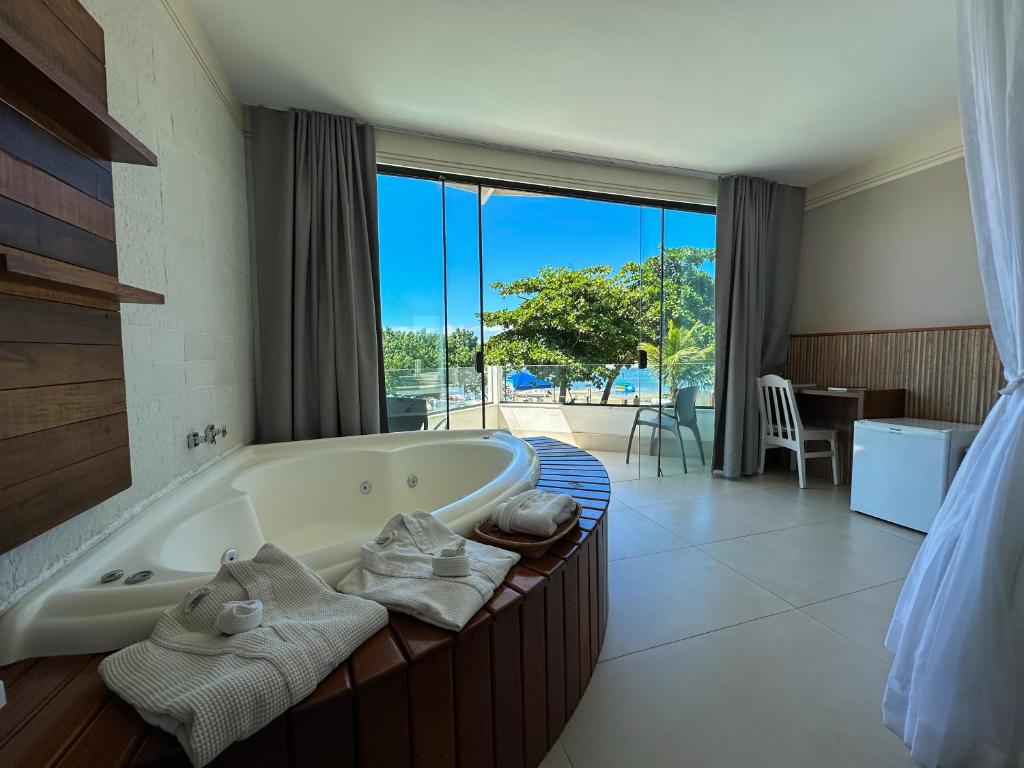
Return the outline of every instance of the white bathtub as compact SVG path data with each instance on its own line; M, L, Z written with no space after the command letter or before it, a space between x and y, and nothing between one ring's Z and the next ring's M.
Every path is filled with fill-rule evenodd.
M456 430L444 432L412 432L243 447L162 497L77 560L24 597L0 617L0 665L33 656L97 652L119 648L147 637L161 613L217 571L226 550L235 549L239 558L250 558L264 542L271 542L303 561L333 585L357 563L360 546L375 535L393 514L421 509L430 511L463 536L501 500L536 483L540 465L533 447L505 432L490 430ZM126 585L128 575L145 570L154 572L148 582ZM100 583L102 574L121 568L126 577L112 583Z

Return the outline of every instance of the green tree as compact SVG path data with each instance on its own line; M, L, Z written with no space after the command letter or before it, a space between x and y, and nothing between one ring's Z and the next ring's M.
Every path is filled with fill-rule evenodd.
M383 341L386 389L390 393L395 393L398 387L415 382L416 376L434 374L435 380L444 382L445 352L445 339L441 332L424 328L418 329L401 329L383 327ZM450 383L480 390L479 375L474 372L476 350L480 347L479 337L470 329L455 328L448 334L448 364L450 368Z
M705 359L714 345L714 278L703 266L714 259L714 250L688 247L664 249L664 259L656 255L639 262L629 262L615 272L608 265L571 269L564 267L543 267L537 275L491 286L503 296L521 299L517 307L483 313L484 324L503 328L485 343L488 362L524 368L560 387L559 401L565 402L569 383L586 380L604 388L601 401L606 403L621 366L635 360L637 349L647 349L652 363L657 363L657 344L664 323L666 340L672 329L686 328L686 343L704 351Z
M440 367L443 349L443 338L439 332L426 329L405 330L385 327L383 333L384 364L386 370L412 370L435 369Z
M572 381L590 381L596 386L605 386L604 402L614 377L606 366L610 363L624 364L636 350L637 338L635 317L630 328L629 305L635 298L632 282L622 270L613 273L609 266L595 266L578 269L544 266L537 275L491 285L503 297L518 297L522 302L513 309L503 309L483 313L484 324L504 329L485 342L488 363L524 368L560 387L559 401L565 402L568 388Z
M678 326L674 321L669 320L667 330L663 337L661 347L651 342L641 342L640 348L647 352L652 367L669 393L669 399L674 401L676 393L681 387L693 384L708 385L713 379L713 366L710 360L714 348L713 344L705 345L700 342L706 328L698 321L688 329Z

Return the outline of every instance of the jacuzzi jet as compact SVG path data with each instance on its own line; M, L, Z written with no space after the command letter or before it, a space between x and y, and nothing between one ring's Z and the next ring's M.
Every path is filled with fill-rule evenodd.
M132 574L126 579L125 583L129 585L141 584L151 578L153 574L153 570L142 570Z
M221 557L221 563L225 564L233 562L237 559L238 554L236 549L232 548L227 548L223 553Z
M101 583L107 584L118 581L123 577L124 573L123 569L115 569L104 573L101 577Z
M410 474L407 478L407 484L409 488L415 488L418 484L418 479L416 475Z
M362 494L366 495L371 493L372 489L372 484L368 481L363 481L360 486L360 490Z

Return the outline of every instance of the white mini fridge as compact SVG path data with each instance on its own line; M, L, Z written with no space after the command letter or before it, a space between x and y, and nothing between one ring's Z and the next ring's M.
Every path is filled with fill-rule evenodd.
M913 529L927 532L968 449L978 432L979 426L959 423L908 418L859 420L854 423L852 469L851 509Z

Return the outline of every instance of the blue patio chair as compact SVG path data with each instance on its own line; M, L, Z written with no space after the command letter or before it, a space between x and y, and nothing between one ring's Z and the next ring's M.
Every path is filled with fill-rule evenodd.
M698 427L695 400L698 386L690 386L678 390L673 405L663 406L659 410L659 406L642 406L637 409L627 445L626 463L629 464L633 438L639 426L650 426L652 431L649 451L653 454L655 441L661 430L674 431L678 439L683 463L684 473L688 472L681 430L684 426L692 432L696 441L702 465L706 464L702 441Z
M389 432L428 430L428 412L426 399L421 397L405 396L386 396Z

